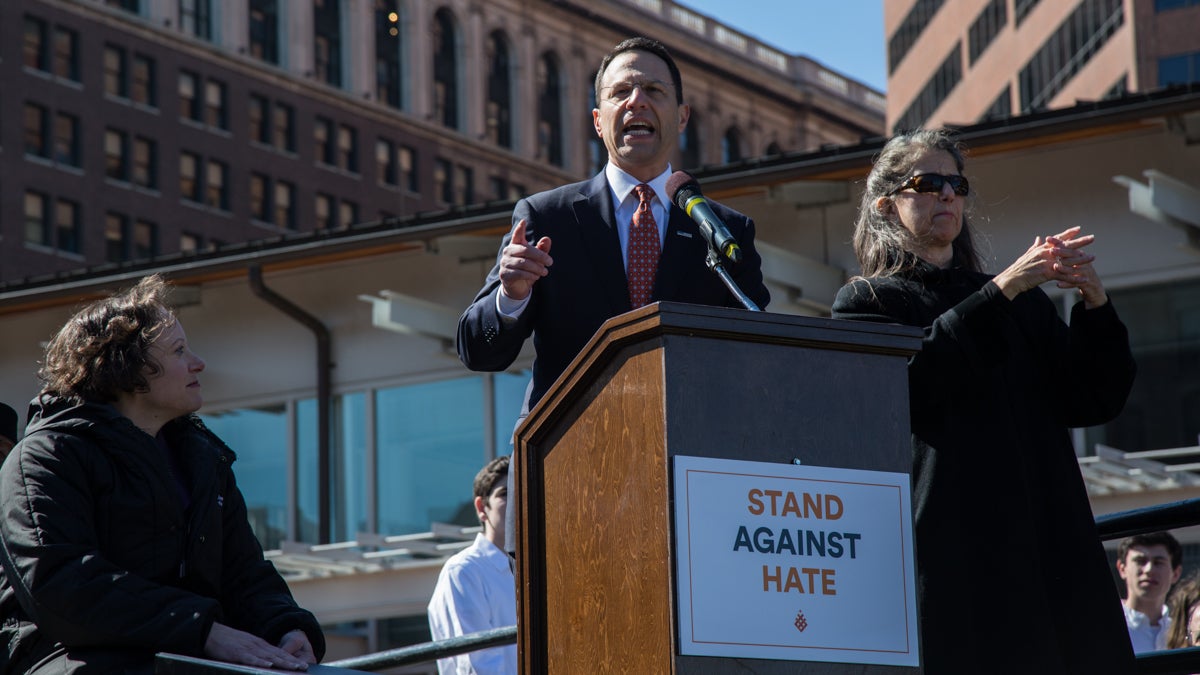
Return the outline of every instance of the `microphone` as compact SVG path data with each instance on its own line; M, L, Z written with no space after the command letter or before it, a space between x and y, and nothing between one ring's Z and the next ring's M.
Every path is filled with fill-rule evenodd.
M693 176L683 171L676 171L669 178L666 185L667 192L672 195L674 203L699 225L702 233L711 248L735 263L741 262L742 254L737 242L732 236L702 194L699 184Z

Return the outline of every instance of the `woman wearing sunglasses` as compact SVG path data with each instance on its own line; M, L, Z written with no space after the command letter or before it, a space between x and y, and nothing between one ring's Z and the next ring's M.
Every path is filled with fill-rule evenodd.
M923 348L909 362L916 548L924 673L1131 673L1135 667L1118 595L1095 526L1068 428L1102 424L1119 414L1132 384L1135 369L1126 334L1085 249L1094 239L1076 227L1038 238L1013 262L994 276L984 273L967 215L972 193L960 147L943 132L922 130L895 137L885 145L867 180L854 233L854 247L863 272L839 291L832 312L838 318L903 324L924 328ZM1079 298L1067 326L1039 285L1051 281Z

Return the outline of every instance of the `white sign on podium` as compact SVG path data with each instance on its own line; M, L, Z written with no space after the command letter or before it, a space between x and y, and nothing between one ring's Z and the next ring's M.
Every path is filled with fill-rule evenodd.
M916 601L909 474L678 456L674 457L674 482L678 616L681 654L691 655L908 666L919 666Z

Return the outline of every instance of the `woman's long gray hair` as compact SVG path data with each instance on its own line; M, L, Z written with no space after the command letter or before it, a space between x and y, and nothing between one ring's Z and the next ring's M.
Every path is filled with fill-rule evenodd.
M944 151L954 158L959 173L963 172L965 163L962 147L943 130L926 130L922 129L897 135L887 142L875 162L867 180L853 234L853 246L862 270L861 275L867 278L893 275L907 271L916 265L917 240L904 226L889 219L876 205L880 197L891 199L889 194L899 188L910 177L914 164L925 153L931 151ZM973 241L972 231L964 209L961 232L953 242L953 265L971 271L982 271L982 263Z

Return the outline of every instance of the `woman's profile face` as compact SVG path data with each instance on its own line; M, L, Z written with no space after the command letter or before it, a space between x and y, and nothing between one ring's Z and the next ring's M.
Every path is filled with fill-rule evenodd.
M938 253L949 253L954 240L961 232L965 198L956 194L950 185L946 183L940 192L917 192L911 189L900 190L890 197L894 220L914 235L917 245L916 254L928 261L938 265ZM960 175L955 159L950 153L942 150L927 150L918 156L906 178L923 174Z
M149 358L159 366L160 372L147 375L148 391L139 394L143 404L150 407L164 420L173 419L196 411L201 407L203 400L198 375L205 367L205 362L190 350L183 327L177 319L149 346Z

